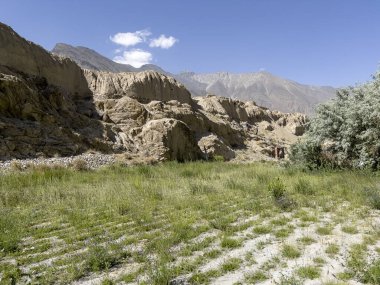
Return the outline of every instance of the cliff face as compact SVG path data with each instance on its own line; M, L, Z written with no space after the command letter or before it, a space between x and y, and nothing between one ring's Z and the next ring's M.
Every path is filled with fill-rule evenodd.
M286 114L259 107L253 102L244 102L216 96L192 98L184 86L171 77L152 71L146 71L138 73L111 73L82 70L72 61L55 57L38 46L23 39L7 26L0 24L0 159L77 154L90 150L112 153L124 153L135 156L148 157L154 160L190 160L219 155L227 159L256 159L270 156L272 148L277 145L287 146L303 133L307 117L299 114Z
M61 58L57 56L53 56L48 52L39 46L21 37L8 26L0 23L0 64L7 67L12 70L17 70L30 75L42 77L46 79L48 84L57 86L70 93L76 96L83 97L89 96L90 93L82 70L71 60L67 58Z
M0 23L0 159L21 158L43 155L48 156L77 154L95 148L110 152L115 151L123 146L117 145L116 138L112 131L112 127L99 121L92 95L82 69L69 59L62 59L52 55L39 46L22 38L8 26Z
M105 126L97 120L84 115L77 111L79 106L68 96L55 86L47 84L46 79L39 77L31 77L24 74L12 75L0 73L0 158L4 159L33 157L41 155L49 156L78 154L92 148L98 148L104 151L111 151L117 147L112 141L111 136L104 136Z

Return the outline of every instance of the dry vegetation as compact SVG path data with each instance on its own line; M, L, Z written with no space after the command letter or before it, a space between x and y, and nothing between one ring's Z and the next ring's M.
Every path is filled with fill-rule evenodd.
M348 284L352 282L380 284L380 223L380 201L378 173L361 171L310 172L264 163L237 165L220 162L206 163L201 162L181 164L172 162L155 166L138 166L132 167L112 166L94 171L86 170L79 162L78 170L59 168L37 168L22 172L18 170L0 177L0 268L1 284L29 283L36 284L129 284L167 284L171 281L178 285L183 279L192 284L253 284L257 283L302 284L318 280L317 284Z

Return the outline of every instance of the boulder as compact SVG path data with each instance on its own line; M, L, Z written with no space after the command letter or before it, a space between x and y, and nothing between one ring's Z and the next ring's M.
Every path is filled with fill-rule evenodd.
M234 120L238 122L244 121L248 121L248 115L243 102L238 100L230 99L232 98L221 97L213 95L208 95L205 97L198 97L194 98L196 102L202 110L230 121Z
M141 128L132 130L131 135L139 151L147 156L155 157L159 160L168 160L187 161L196 160L202 158L202 154L198 146L193 133L184 122L174 119L163 118L165 119L151 120Z
M210 158L214 158L216 156L220 156L224 158L224 160L230 160L234 158L235 158L235 152L228 146L224 143L223 139L220 138L213 134L212 134L205 136L201 137L198 141L198 144L200 148L204 153L206 157Z
M100 100L96 102L96 104L98 111L101 116L103 121L108 123L115 124L119 127L125 132L128 132L131 128L143 126L147 122L148 118L148 112L144 106L136 100L129 97L123 97L120 99L112 99Z
M270 111L269 113L267 108L260 107L255 104L256 103L251 101L245 103L245 107L247 114L249 123L254 124L259 122L266 121L270 122L272 119L270 115Z
M157 101L152 101L144 106L148 110L150 119L173 118L181 121L185 123L192 131L197 132L206 132L206 126L204 121L204 117L198 112L193 109L191 105L185 103L181 103L175 100L172 100L167 102Z

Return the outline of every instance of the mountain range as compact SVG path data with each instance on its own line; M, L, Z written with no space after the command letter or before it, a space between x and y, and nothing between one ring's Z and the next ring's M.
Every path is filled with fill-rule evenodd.
M268 72L238 73L221 72L215 73L203 73L185 72L177 74L173 74L164 70L157 65L149 64L136 68L130 65L117 63L91 49L84 47L75 47L67 44L59 43L53 48L52 53L63 57L67 57L73 60L82 68L99 71L104 71L116 73L123 72L136 72L149 70L153 70L173 77L187 88L193 96L204 96L208 94L214 94L220 96L228 97L245 101L254 101L259 105L284 112L297 112L309 114L313 114L317 104L324 102L335 96L336 89L328 86L316 86L301 84L291 80L281 78Z

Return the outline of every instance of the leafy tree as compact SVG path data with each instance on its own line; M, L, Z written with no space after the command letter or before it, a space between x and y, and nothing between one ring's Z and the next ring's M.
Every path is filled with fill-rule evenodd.
M292 147L292 154L291 158L295 161L300 161L306 164L309 168L313 168L326 166L337 167L350 167L359 168L372 167L374 170L380 168L380 71L373 76L373 80L364 84L339 90L335 98L324 104L318 106L315 117L311 119L308 130L304 139Z

